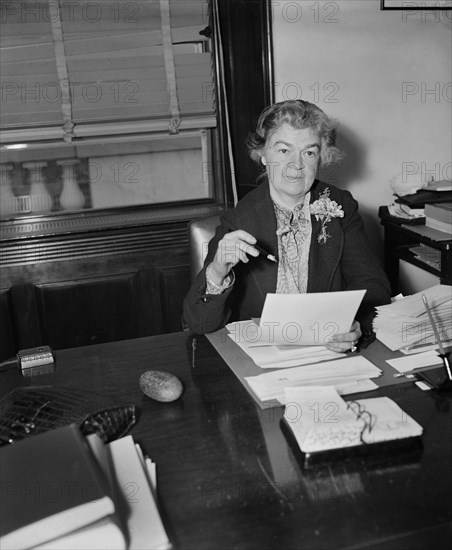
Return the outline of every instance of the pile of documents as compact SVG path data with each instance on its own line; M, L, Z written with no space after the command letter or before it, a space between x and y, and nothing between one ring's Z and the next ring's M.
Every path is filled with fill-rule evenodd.
M381 376L381 370L365 358L361 356L347 357L342 354L342 359L324 362L318 365L306 365L283 370L278 370L265 373L261 375L245 378L250 388L261 401L267 401L276 400L285 405L285 397L287 388L303 386L334 386L339 393L343 395L376 389L376 384L369 379Z
M261 402L277 401L284 404L285 389L291 387L321 385L334 386L340 394L345 394L373 390L378 386L370 379L381 376L381 371L368 360L360 356L349 357L342 353L337 353L328 349L325 344L337 334L349 331L366 290L302 294L267 294L260 320L255 319L227 324L228 337L249 356L258 367L271 371L255 376L243 376L253 395Z
M426 297L442 343L444 347L452 343L452 286L440 284L412 295L396 300L390 304L377 307L377 314L373 323L373 327L378 339L393 351L399 350L405 353L416 353L429 348L437 347L434 331L430 322L422 296Z
M272 345L267 342L262 342L260 338L260 329L255 320L250 320L246 321L240 321L227 325L228 335L254 362L257 366L267 369L284 368L298 366L341 357L341 354L328 350L325 346L315 345Z
M328 350L325 344L338 333L344 333L349 331L366 290L302 294L267 294L260 320L250 320L227 324L228 336L250 356L256 365L262 368L287 368L342 357L343 355Z

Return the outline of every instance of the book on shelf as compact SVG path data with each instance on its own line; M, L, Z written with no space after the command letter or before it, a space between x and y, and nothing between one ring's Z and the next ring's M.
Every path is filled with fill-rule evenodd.
M445 202L443 203L437 203L429 204L425 206L425 211L426 217L447 223L452 224L452 202Z
M302 454L305 466L351 457L411 450L419 447L423 429L415 420L408 415L391 399L387 397L369 398L345 402L333 387L312 387L287 388L286 406L283 418L283 423L295 440Z
M426 227L428 227L437 231L439 231L448 235L451 240L452 238L452 224L436 220L437 219L426 218Z
M428 204L425 208L426 218L426 226L452 235L452 202L447 202L443 203Z
M56 538L108 517L115 513L115 506L106 477L87 442L76 425L72 424L18 441L0 449L0 476L3 492L1 503L0 548L7 550L21 550L47 542L51 538Z
M398 196L395 200L396 203L408 205L411 208L423 208L426 204L445 202L452 202L452 190L440 191L433 190L433 189L424 188L411 195Z
M429 183L427 187L425 189L433 191L441 192L452 191L452 180L444 179L442 180L434 181Z
M425 217L425 213L424 208L412 208L405 204L394 203L387 206L389 214L396 217L403 219L410 220L414 218L418 219L422 219Z

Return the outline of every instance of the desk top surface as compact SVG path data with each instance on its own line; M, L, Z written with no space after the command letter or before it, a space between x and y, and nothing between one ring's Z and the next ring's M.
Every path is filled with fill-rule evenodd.
M17 387L53 384L95 391L117 398L118 403L134 403L140 412L132 433L148 455L157 463L159 495L164 523L176 549L189 550L243 549L408 548L449 548L452 541L452 395L421 391L410 383L380 389L365 397L388 395L424 427L422 453L410 460L400 461L397 456L320 467L312 470L303 470L297 450L289 445L280 425L282 408L260 409L207 340L198 337L195 366L192 367L192 338L187 332L56 351L57 370L52 374L25 379L15 370L2 373L1 396ZM141 373L149 369L165 370L178 376L186 387L183 396L174 403L160 403L143 396L138 383Z

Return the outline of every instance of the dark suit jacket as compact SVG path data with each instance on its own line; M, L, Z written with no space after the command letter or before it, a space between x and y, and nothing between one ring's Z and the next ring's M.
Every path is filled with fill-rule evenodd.
M245 196L234 209L225 212L214 237L210 243L204 267L193 283L184 301L184 321L194 333L209 333L221 328L231 321L260 317L266 294L275 292L277 283L277 265L262 256L251 258L248 264L240 262L234 269L236 278L234 286L219 295L206 295L205 269L213 259L219 242L230 226L242 229L253 235L264 249L278 257L276 219L267 181ZM390 302L390 288L386 277L370 247L358 209L358 205L349 192L316 180L311 189L311 202L315 201L326 188L330 188L330 198L343 207L345 217L332 219L326 226L330 238L324 243L318 243L317 238L322 224L311 215L312 235L309 257L308 292L321 292L366 289L366 294L357 316L366 331L370 330L375 306Z

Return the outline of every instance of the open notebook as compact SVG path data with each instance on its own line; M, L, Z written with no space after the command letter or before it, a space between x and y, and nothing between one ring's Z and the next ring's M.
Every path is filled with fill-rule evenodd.
M284 423L294 437L305 459L305 465L315 462L315 457L325 459L345 456L357 451L359 455L382 451L381 443L398 442L392 449L407 447L413 443L412 438L419 438L422 434L422 427L402 410L394 401L387 397L370 398L347 402L331 387L302 387L286 389L286 403L284 415Z

